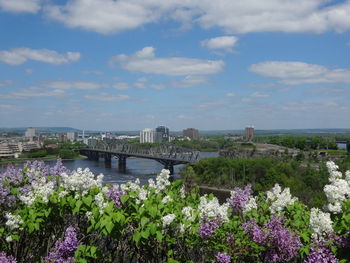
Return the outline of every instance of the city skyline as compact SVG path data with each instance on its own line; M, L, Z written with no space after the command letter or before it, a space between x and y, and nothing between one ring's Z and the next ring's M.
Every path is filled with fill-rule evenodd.
M162 1L64 0L57 2L42 0L24 0L8 1L0 0L0 27L2 38L0 45L0 127L73 127L83 130L141 130L163 124L176 131L191 127L201 130L239 130L251 123L259 129L280 129L349 128L350 99L350 19L350 1L296 0L292 1L266 0L258 3L252 0L242 2L226 0L210 1Z

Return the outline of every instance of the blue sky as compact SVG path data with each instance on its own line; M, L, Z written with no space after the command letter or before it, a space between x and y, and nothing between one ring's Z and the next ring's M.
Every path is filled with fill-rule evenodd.
M241 129L248 125L253 125L258 129L323 128L349 128L350 104L350 1L306 0L166 0L0 0L0 127L53 126L68 126L83 129L106 130L137 130L166 124L172 130L181 130L188 127L194 127L202 130Z

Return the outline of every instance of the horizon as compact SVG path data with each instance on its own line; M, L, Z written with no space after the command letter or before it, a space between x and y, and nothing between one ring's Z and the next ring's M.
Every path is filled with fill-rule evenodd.
M252 0L241 2L228 0L208 1L134 1L130 4L125 0L88 0L64 0L56 2L43 0L28 0L0 1L0 29L3 35L0 49L0 124L10 127L76 127L81 130L135 131L164 124L172 130L179 131L189 126L203 131L220 130L241 130L249 123L262 130L321 129L348 129L350 112L350 62L348 58L350 53L350 0L337 0L326 3L322 0L303 1L266 0L259 4Z

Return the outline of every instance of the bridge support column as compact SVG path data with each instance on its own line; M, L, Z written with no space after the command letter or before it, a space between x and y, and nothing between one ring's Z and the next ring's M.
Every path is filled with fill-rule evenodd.
M119 155L118 158L118 167L120 171L125 171L126 169L126 159L127 157Z
M165 164L164 167L164 169L168 169L170 171L170 175L173 175L174 173L174 168L173 164Z
M105 166L109 168L111 167L111 154L107 153L106 154L105 152L104 157Z

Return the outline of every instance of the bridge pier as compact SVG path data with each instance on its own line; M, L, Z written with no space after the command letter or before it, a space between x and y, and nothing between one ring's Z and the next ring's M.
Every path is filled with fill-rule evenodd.
M120 171L125 171L126 169L126 158L128 157L121 155L116 156L118 157L118 167Z
M105 152L104 157L105 166L109 168L111 167L111 157L112 157L110 153L106 153Z
M165 164L164 167L164 169L168 169L170 171L170 175L173 175L174 173L174 165L172 164Z

